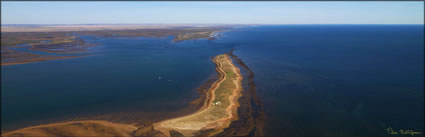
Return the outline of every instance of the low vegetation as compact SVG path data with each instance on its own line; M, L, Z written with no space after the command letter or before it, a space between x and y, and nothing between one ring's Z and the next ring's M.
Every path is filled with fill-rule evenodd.
M176 131L186 136L192 136L197 135L202 133L200 132L208 131L207 136L214 135L221 132L224 128L228 127L233 120L237 119L237 109L239 105L237 100L240 95L242 88L241 83L242 77L240 73L238 68L234 65L228 55L224 54L225 55L220 55L215 58L214 61L217 65L217 70L220 74L220 78L210 89L210 100L206 101L207 105L199 111L195 113L185 116L163 121L156 124L154 124L155 129L160 131L169 137L171 131Z
M152 125L148 125L139 127L133 124L122 124L99 120L75 121L49 124L29 127L5 133L1 136L8 137L22 137L45 136L57 137L62 136L92 136L113 137L117 136L124 137L149 136L161 137L168 136L192 136L196 135L205 136L213 136L223 131L223 129L228 127L232 121L238 119L237 111L238 105L239 107L238 99L241 94L242 86L241 84L242 78L238 68L234 65L228 55L218 55L213 61L217 64L217 70L219 73L220 78L212 85L208 91L207 99L205 101L205 105L198 111L189 115L158 122Z
M19 29L19 32L11 32L11 29L7 32L2 32L1 41L1 49L2 65L6 65L21 64L56 59L64 59L70 57L53 56L45 55L40 55L28 52L18 52L13 50L18 44L25 44L32 47L28 49L50 53L57 53L68 54L85 52L88 47L95 46L92 44L86 43L77 36L82 35L92 35L100 37L156 37L175 36L174 41L179 42L179 41L206 38L210 40L215 39L210 36L215 32L226 28L224 27L172 27L170 28L157 28L135 29L109 30L92 30L88 31L86 30L64 31L51 31L45 30L46 32L20 32L24 30ZM32 29L41 29L39 28L28 28L28 31ZM43 29L49 29L47 26ZM62 55L66 56L70 55Z

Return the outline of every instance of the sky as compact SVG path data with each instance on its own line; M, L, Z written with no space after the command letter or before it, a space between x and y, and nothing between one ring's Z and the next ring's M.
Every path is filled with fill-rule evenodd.
M156 24L154 23L163 24L424 24L424 1L392 2L388 1L382 2L376 2L366 1L362 2L348 1L333 2L329 1L307 2L284 1L272 2L254 2L250 1L230 2L210 2L204 1L192 2L188 1L172 2L163 2L143 1L133 2L129 1L125 2L103 2L99 1L85 2L79 1L57 2L48 1L34 2L5 2L1 1L1 23L4 24Z

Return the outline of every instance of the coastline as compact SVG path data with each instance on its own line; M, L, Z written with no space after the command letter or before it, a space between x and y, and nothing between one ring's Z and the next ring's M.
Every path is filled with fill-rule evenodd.
M0 136L11 137L20 137L24 136L28 137L37 136L102 136L106 137L113 136L119 136L128 137L132 136L131 132L138 129L134 125L128 124L113 123L108 121L98 120L89 120L85 121L75 121L59 123L55 123L28 127L13 131L3 134Z
M154 124L154 129L160 131L168 137L170 137L170 131L176 131L180 133L185 136L192 136L196 134L200 134L201 131L206 130L210 130L207 136L211 136L217 134L230 125L231 121L237 119L237 109L239 105L238 100L237 100L241 93L242 89L241 80L242 82L242 76L238 68L234 65L226 53L223 55L219 55L212 61L217 65L216 69L220 76L219 80L215 82L208 92L209 98L205 102L202 108L198 111L192 114L184 116L162 121ZM217 89L223 87L223 82L228 79L231 79L231 82L236 85L229 97L228 95L229 105L225 108L224 108L227 114L223 117L216 118L215 119L213 113L218 110L213 111L214 105L219 105L214 102L217 97L216 93ZM223 65L230 65L232 71L236 74L236 78L232 77L228 78L229 72L224 70ZM225 62L221 59L218 58L224 58Z
M136 29L132 30L121 29L117 30L82 31L70 32L47 32L43 33L39 32L30 33L18 32L4 32L2 39L2 53L1 51L2 61L1 66L23 64L58 59L63 59L79 57L80 56L71 54L83 53L92 54L86 50L91 47L97 46L98 44L88 43L77 36L74 36L74 33L85 35L90 35L104 37L151 37L155 38L167 36L174 36L173 42L181 42L187 40L205 39L209 40L213 40L217 38L212 35L224 28L187 28L183 29L179 28L165 28L161 29L144 29L140 30ZM49 55L44 55L28 52L18 51L9 48L15 48L21 44L25 44L30 47L26 49L30 51L38 51L47 53L62 54L57 56Z
M36 58L24 59L23 59L19 62L2 62L0 66L4 66L17 65L22 64L35 63L43 61L55 60L64 59L69 59L83 57L90 56L88 55L75 55L73 56L41 56Z
M265 121L266 117L262 100L257 96L256 85L254 79L255 75L253 71L245 64L243 60L234 54L233 53L234 49L233 49L227 53L232 59L236 65L240 68L241 72L244 76L243 85L244 90L242 91L242 95L239 99L239 103L240 105L238 111L238 117L240 118L232 122L231 125L222 132L216 136L264 136L264 131Z
M242 77L241 69L247 67L240 64L242 60L234 57L237 57L230 52L225 54L228 61L234 60L233 66L241 78L238 82L238 93L228 97L233 102L226 110L229 114L229 116L218 120L214 122L216 124L207 124L207 128L196 129L189 132L183 132L176 130L168 130L158 129L158 127L162 122L192 115L204 110L213 103L213 95L210 89L216 88L218 83L226 75L221 70L216 61L212 58L211 60L216 63L216 70L218 73L214 77L210 77L209 80L198 88L200 95L199 97L189 102L187 107L182 110L181 111L161 114L162 118L146 122L135 117L131 121L110 120L106 118L86 117L77 118L70 121L59 121L48 124L43 124L36 126L31 126L15 130L11 130L8 132L1 135L4 136L10 137L19 136L32 136L41 134L48 136L78 136L78 134L86 132L93 136L174 136L178 135L187 136L191 136L195 134L197 136L226 136L241 135L245 136L249 135L262 136L262 124L252 120L262 120L257 118L251 113L257 113L258 109L252 106L251 100L257 97L251 95L255 90L255 84L253 89L251 84L246 90L242 85ZM112 117L118 118L124 116L123 114L112 114ZM248 79L243 79L245 81L252 81L252 76L248 75ZM106 134L107 130L120 131ZM255 101L254 104L259 103Z

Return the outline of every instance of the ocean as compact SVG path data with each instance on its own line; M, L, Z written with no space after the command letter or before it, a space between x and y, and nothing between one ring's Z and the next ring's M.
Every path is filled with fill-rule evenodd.
M134 38L125 38L82 36L85 41L98 44L89 50L90 56L70 59L45 61L41 62L1 67L1 80L2 130L21 128L38 122L43 123L68 118L73 118L88 115L104 115L118 112L129 113L133 112L164 113L177 111L184 108L192 100L199 96L197 88L216 75L215 65L209 58L234 49L234 54L244 61L247 66L254 72L257 95L263 103L266 117L264 131L265 136L386 136L388 127L396 130L403 129L424 132L424 25L266 25L237 28L222 32L222 36L215 40L191 40L180 42L172 42L173 37L149 38L142 37Z

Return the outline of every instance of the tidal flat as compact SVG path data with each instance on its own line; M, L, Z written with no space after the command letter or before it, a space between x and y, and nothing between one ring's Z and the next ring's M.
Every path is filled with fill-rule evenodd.
M51 26L27 27L4 27L2 33L1 41L2 57L2 65L7 65L22 64L57 59L62 59L80 57L75 53L86 53L92 47L96 45L93 43L87 43L78 36L84 35L88 35L104 37L119 37L123 38L136 37L161 37L174 36L173 42L178 42L186 40L207 38L206 39L211 40L215 39L213 35L216 32L222 30L228 29L232 26L221 26L197 27L192 25L184 26L180 26L166 25L162 26L130 25L111 25L101 26L97 25L81 26ZM16 48L22 48L22 45L31 47L26 51L17 51ZM31 51L36 51L45 52L41 55ZM62 53L60 54L47 54L49 53Z

